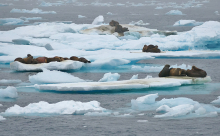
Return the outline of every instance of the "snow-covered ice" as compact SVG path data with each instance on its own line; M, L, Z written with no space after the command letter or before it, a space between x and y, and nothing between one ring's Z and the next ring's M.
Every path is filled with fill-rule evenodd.
M104 17L101 15L100 15L94 19L92 23L92 25L101 25L104 21Z
M167 99L165 99L165 98L159 101L156 101L156 98L158 98L158 94L150 94L140 97L139 97L136 99L131 100L132 109L140 111L143 111L156 110L157 113L161 113L154 116L156 118L184 118L203 117L213 117L219 115L216 113L220 112L220 109L211 105L206 104L202 104L198 102L188 98L182 97Z
M177 10L172 10L168 12L167 11L166 15L184 15L181 11Z
M197 22L194 20L180 20L176 22L175 23L173 26L198 26L203 24L203 22Z
M106 109L101 107L99 102L97 101L83 102L70 100L68 101L63 101L55 103L50 104L50 103L43 101L41 101L37 103L31 103L28 105L24 107L18 106L20 105L15 105L9 108L4 112L1 114L8 115L34 115L39 116L47 114L51 115L64 114L83 115L89 112L102 112L106 111Z
M25 13L38 14L56 14L56 12L54 11L43 11L43 10L36 8L31 9L33 10L21 9L17 9L15 8L13 9L9 12L14 13Z
M3 98L17 98L18 97L17 90L16 88L12 86L9 86L5 89L0 89L0 97Z
M211 81L211 78L208 76L204 78L179 77L175 77L157 78L147 78L143 79L125 80L121 81L103 82L93 82L73 83L54 84L42 85L35 85L35 88L40 90L44 90L63 91L94 91L101 90L99 91L106 90L120 90L135 89L152 88L156 87L157 88L174 87L184 85L197 84L201 84L206 83Z
M7 120L2 116L0 115L0 121Z
M49 70L75 70L80 69L83 65L83 63L78 61L66 60L65 61L59 62L42 63L40 64L24 64L20 62L16 61L11 63L10 66L11 69L17 71L42 71L43 68L45 68Z
M79 78L65 72L57 71L53 70L55 71L46 70L48 69L42 68L43 72L38 73L35 75L29 76L29 81L34 84L48 84L65 83L72 83L83 82L87 82L84 80Z
M117 81L120 77L121 76L117 73L113 73L113 75L110 71L110 73L105 73L103 77L103 78L100 79L99 82L108 82Z

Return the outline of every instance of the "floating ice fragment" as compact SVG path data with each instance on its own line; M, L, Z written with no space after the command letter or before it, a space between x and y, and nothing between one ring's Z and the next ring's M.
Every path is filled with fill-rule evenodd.
M138 79L138 74L134 75L133 75L130 80Z
M54 50L52 46L50 44L46 44L45 47L46 49L50 51L50 50Z
M14 39L11 41L15 44L22 45L30 45L30 41L23 39Z
M40 9L36 8L31 9L33 10L21 9L15 9L15 8L11 10L10 13L25 13L38 14L56 14L56 12L54 11L44 11Z
M117 73L112 74L111 72L109 73L105 73L102 79L99 80L99 82L106 82L117 81L120 77L121 76Z
M0 89L0 97L3 98L17 98L18 97L17 90L15 87L9 86L5 89Z
M102 15L98 15L100 16L96 17L92 23L92 25L101 25L104 21L104 17Z
M24 20L23 20L19 18L0 18L0 25L20 25L24 23Z
M2 116L0 115L0 121L7 120Z
M180 20L176 22L175 23L173 26L198 26L203 24L203 22L197 22L194 20Z
M217 96L219 97L215 100L210 103L216 104L220 104L220 96Z
M80 15L78 15L78 18L86 18L86 16Z
M51 71L44 68L43 67L43 72L41 72L35 75L31 76L29 76L29 81L34 84L48 84L65 83L70 83L85 82L85 80L79 78L65 72L57 71Z
M128 24L133 25L149 25L149 23L144 23L143 20L140 20L136 22L134 21L133 21Z
M220 15L218 11L213 12L217 15Z
M166 13L168 15L184 15L181 11L177 10L172 10Z
M49 104L48 102L41 101L37 103L32 103L24 107L20 107L19 105L15 105L7 109L3 114L6 115L36 115L53 114L53 115L60 114L70 114L79 115L83 115L89 112L103 112L107 110L101 107L100 108L100 103L97 101L84 102L69 100L71 101L63 101L56 103Z
M15 84L23 82L20 80L8 80L2 79L1 81L0 79L0 84Z

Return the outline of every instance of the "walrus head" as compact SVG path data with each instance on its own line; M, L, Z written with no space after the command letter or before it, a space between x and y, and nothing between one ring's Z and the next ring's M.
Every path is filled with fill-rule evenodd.
M168 67L169 69L170 65L168 64L167 64L163 67Z

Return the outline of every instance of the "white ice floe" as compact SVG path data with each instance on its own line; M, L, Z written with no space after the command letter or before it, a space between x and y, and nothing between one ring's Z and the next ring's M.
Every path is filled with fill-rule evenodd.
M131 69L132 71L147 72L160 72L163 68L165 66L144 66L144 67L132 65ZM187 70L187 69L191 69L192 67L192 66L184 64L178 66L177 63L176 65L172 65L169 67L174 68L179 68Z
M24 20L23 20L19 18L1 18L0 21L0 25L19 25L24 23Z
M184 15L181 11L177 10L172 10L168 12L167 11L166 15Z
M220 109L215 107L211 105L205 104L201 104L198 102L188 98L180 97L176 98L166 99L165 98L159 101L156 101L156 98L158 98L158 94L152 94L140 97L139 97L136 99L131 100L132 109L140 111L156 110L157 113L161 113L160 114L153 116L156 118L184 118L203 117L213 117L219 115L216 113L220 112Z
M107 15L113 15L113 13L109 12L107 12Z
M15 9L15 8L11 10L10 13L25 13L38 14L56 14L56 12L54 11L44 11L40 9L36 8L31 9L33 10L21 9Z
M197 22L194 20L180 20L176 22L175 23L173 26L198 26L203 24L203 22Z
M138 79L138 74L134 75L133 75L130 80Z
M117 81L120 77L121 76L117 73L113 73L113 75L110 71L110 73L105 73L103 77L103 78L100 79L99 82L108 82Z
M18 97L17 90L15 87L9 86L5 89L0 89L0 97L3 98L17 98Z
M213 12L217 15L220 15L218 11Z
M101 25L104 21L104 17L102 15L98 15L100 16L96 17L92 23L92 25Z
M86 16L80 15L78 15L78 18L86 18Z
M29 76L29 81L34 84L48 84L65 83L72 83L83 82L87 82L84 80L79 78L65 72L57 71L51 71L44 68L43 67L43 72L38 73L35 75Z
M44 90L63 91L84 91L111 90L118 90L135 89L139 89L157 87L163 88L166 87L174 87L183 85L196 84L201 84L212 81L210 80L212 79L208 76L204 78L180 77L176 77L156 78L137 79L131 80L116 81L108 82L94 82L74 83L69 83L57 84L39 85L35 85L35 88L40 90Z
M46 114L54 115L61 114L68 114L79 115L83 115L89 112L103 112L107 110L101 107L99 102L97 101L83 102L70 100L68 101L63 101L56 103L49 104L48 102L41 101L37 103L32 103L24 107L18 106L20 105L15 105L7 109L3 114L6 115L38 115L38 116Z
M7 120L2 116L0 115L0 121Z
M42 1L40 5L38 6L46 7L55 6L59 6L65 4L61 1L60 1L53 3Z
M17 61L11 63L10 66L11 69L17 71L42 71L42 68L45 68L49 70L75 70L80 69L83 65L83 63L78 61L66 60L65 61L59 62L42 63L40 64L24 64Z
M23 82L20 80L10 80L2 79L1 81L0 79L0 84L17 84Z
M220 104L220 96L217 96L219 97L215 100L210 103L216 104Z
M144 23L143 20L140 20L136 22L134 21L133 21L128 24L135 25L149 25L149 23Z

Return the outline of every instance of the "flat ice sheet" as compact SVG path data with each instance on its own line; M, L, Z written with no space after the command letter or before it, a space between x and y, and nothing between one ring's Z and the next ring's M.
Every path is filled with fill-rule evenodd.
M182 77L176 77L156 78L141 79L127 80L122 81L104 82L91 82L71 83L55 84L39 85L35 84L35 88L40 90L44 90L63 91L88 91L107 90L118 90L135 89L139 89L155 87L171 87L184 85L189 84L201 84L206 83L211 81L211 79L208 75L207 77L203 78Z

